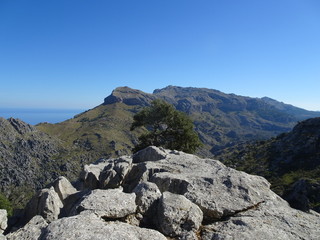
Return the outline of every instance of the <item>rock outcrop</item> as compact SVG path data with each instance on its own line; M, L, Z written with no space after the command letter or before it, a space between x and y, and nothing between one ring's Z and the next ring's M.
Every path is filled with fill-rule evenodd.
M7 239L37 239L41 240L76 239L156 239L214 240L219 239L293 239L319 239L320 233L320 215L312 211L308 213L293 209L282 199L270 190L270 185L264 178L247 174L227 167L218 161L210 159L202 159L193 155L180 152L150 147L139 152L132 157L128 156L116 159L102 160L86 167L78 185L83 187L74 193L70 192L62 202L58 196L62 194L56 193L56 197L62 204L60 211L65 217L47 214L49 206L36 213L44 217L35 216L22 228L7 235ZM115 167L119 163L119 159L126 159L123 171L117 185L108 188L104 185L105 179L101 177L115 171ZM50 191L69 192L52 187L43 191L34 198L38 198ZM90 172L95 176L95 184L86 184ZM61 184L68 187L69 184Z

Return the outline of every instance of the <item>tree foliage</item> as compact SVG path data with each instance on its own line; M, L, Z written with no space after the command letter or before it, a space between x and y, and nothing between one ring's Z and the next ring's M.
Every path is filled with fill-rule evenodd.
M144 127L148 130L147 133L143 134L139 137L139 142L132 151L136 152L148 146L154 146L163 147L169 149L183 151L189 153L194 153L198 147L202 145L197 134L194 130L193 124L186 114L175 109L174 106L162 100L157 99L152 102L150 106L145 108L134 116L134 121L131 127L131 131L138 127Z
M12 216L13 212L13 208L11 203L1 192L0 194L0 209L4 209L7 210L8 216Z

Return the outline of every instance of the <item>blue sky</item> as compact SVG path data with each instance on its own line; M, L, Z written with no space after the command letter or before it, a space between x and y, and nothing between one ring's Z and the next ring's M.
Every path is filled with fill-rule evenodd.
M0 107L53 108L76 108L85 109L97 106L118 86L127 86L147 92L170 85L189 87L204 87L245 96L260 97L267 96L291 104L311 110L320 110L320 1L316 0L150 0L58 0L51 1L36 0L0 0Z

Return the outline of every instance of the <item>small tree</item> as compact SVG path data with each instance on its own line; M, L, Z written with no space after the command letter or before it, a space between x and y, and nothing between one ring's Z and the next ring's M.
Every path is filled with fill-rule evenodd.
M162 100L157 99L152 102L150 107L145 108L134 116L134 121L130 130L134 130L135 128L144 126L149 131L139 137L139 144L134 147L133 152L136 152L148 146L155 146L167 148L167 149L183 151L189 153L194 153L198 147L202 145L197 134L193 128L193 124L186 114L175 109L174 106Z

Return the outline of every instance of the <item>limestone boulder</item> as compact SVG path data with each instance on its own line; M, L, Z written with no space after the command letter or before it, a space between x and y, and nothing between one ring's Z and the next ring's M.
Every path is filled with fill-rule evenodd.
M162 195L156 184L149 182L142 182L135 187L133 191L136 195L137 213L137 218L138 216L140 223L138 223L142 226L154 228L156 224L156 220L157 210L159 200Z
M133 191L136 195L136 197L137 211L142 214L153 214L150 212L155 212L155 205L162 195L156 184L151 182L142 182L135 187Z
M72 212L72 215L76 215L83 211L87 211L92 212L96 214L101 217L108 219L119 219L135 213L137 207L135 201L135 197L136 197L134 193L125 193L120 190L122 189L112 189L104 190L96 189L91 192L87 195L83 196L81 200L76 204Z
M173 193L182 195L200 207L204 214L206 221L213 221L231 215L235 213L254 206L262 201L280 199L277 195L270 190L270 185L268 181L262 177L250 175L227 167L219 161L208 159L202 159L194 155L188 154L181 152L166 150L167 154L165 158L157 161L146 161L134 165L124 184L125 191L131 191L138 184L142 182L149 181L154 182L162 192L168 191Z
M142 150L141 150L133 155L133 161L134 163L138 163L148 161L159 161L157 160L165 159L169 152L167 150L153 146L150 146L146 148Z
M124 156L114 160L110 160L108 164L103 170L100 174L99 179L100 186L99 184L100 189L116 188L120 187L125 177L131 169L132 163L132 158L130 157Z
M83 170L81 174L81 178L84 183L84 187L90 189L95 189L99 188L103 189L112 188L118 188L122 183L125 177L131 168L132 162L132 157L124 156L119 158L106 160L107 159L101 159L94 163L89 165L85 165Z
M167 238L160 233L154 230L136 227L129 224L116 221L114 222L106 222L93 213L84 213L79 215L71 217L65 218L60 219L50 224L45 230L42 236L41 240L62 240L60 239L77 240L79 239L84 240L117 240L121 239L140 240L166 240Z
M313 212L308 214L304 212L290 208L287 203L272 202L268 201L260 204L256 207L243 212L241 212L231 217L224 221L220 221L203 227L202 240L239 239L254 240L258 239L263 240L268 240L273 239L278 240L315 239L319 239L320 233L320 214Z
M39 239L40 235L41 237L42 232L47 226L48 224L42 216L36 215L38 216L35 216L22 228L14 232L7 235L6 234L7 240L19 240L23 239L26 240L30 240Z
M41 215L46 221L51 222L59 218L60 211L63 206L63 204L60 199L58 194L55 191L53 187L49 188L48 188L40 190L28 203L26 207L25 218L26 221L28 221L32 218L37 215Z
M194 234L190 234L198 231L202 222L203 218L203 214L199 207L183 196L181 195L173 194L169 192L164 192L160 200L158 207L158 224L159 230L167 236L171 237L180 238L184 236L197 236ZM197 239L196 237L191 239Z
M72 185L67 178L60 176L62 177L60 177L54 181L51 185L54 189L57 194L59 195L60 199L62 202L69 196L76 193L77 191Z

